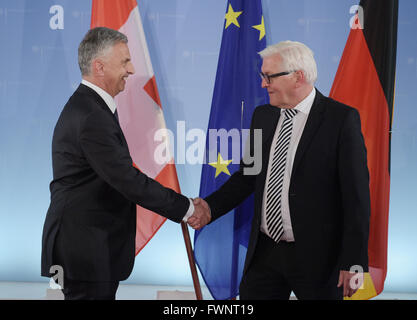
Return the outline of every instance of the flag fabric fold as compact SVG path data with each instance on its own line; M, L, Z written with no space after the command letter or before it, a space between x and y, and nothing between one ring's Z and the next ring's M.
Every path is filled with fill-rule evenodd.
M239 163L246 137L241 129L249 129L252 114L256 106L267 103L268 99L266 90L261 88L261 79L259 75L261 60L257 53L265 48L266 44L264 19L262 13L261 0L228 0L227 4L221 45L207 133L206 150L206 162L202 168L200 191L200 197L204 198L219 188L239 167ZM248 244L253 211L253 195L239 206L227 214L196 232L194 236L194 251L195 259L204 280L214 299L230 299L236 297L239 293L239 286ZM227 148L221 149L221 139L217 137L217 141L210 141L210 130L219 130L224 129L230 136ZM232 141L239 144L241 153L237 155L232 149ZM235 132L239 132L239 142L236 138Z
M145 34L136 0L92 0L91 28L102 26L117 30L125 34L128 38L128 45L135 70L135 74L129 77L124 91L115 97L119 117L119 121L127 141L134 166L163 185L176 191L180 192L174 161L172 157L161 164L160 161L155 161L154 155L156 147L162 143L154 139L155 132L166 127L155 78L147 45ZM137 205L136 255L147 244L167 219ZM166 150L170 150L168 141L166 139Z
M354 107L360 112L362 128L367 150L368 165L370 174L371 211L369 243L368 242L369 272L365 274L363 289L357 291L352 299L368 299L374 297L382 292L387 271L387 250L390 174L390 137L394 96L398 14L398 0L362 0L359 5L329 96L341 102Z

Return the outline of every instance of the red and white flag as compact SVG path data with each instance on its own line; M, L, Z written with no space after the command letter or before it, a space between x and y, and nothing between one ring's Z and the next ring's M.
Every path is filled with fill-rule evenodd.
M154 140L154 135L157 130L166 128L165 122L145 36L136 0L92 0L91 28L102 26L117 30L125 34L128 38L128 45L135 70L135 74L129 77L124 91L115 97L120 124L128 144L130 153L135 166L148 176L154 179L163 185L180 193L180 190L173 158L160 165L154 158L155 149L162 143ZM146 245L167 219L137 205L136 255ZM167 153L170 147L166 146Z

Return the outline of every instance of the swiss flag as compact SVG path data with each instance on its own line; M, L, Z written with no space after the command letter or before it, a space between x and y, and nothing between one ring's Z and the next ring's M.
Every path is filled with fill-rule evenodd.
M173 158L161 164L154 160L155 149L161 142L154 139L155 132L166 127L157 87L139 11L136 0L93 0L92 7L91 28L102 26L117 30L125 34L128 38L128 45L135 70L135 74L129 77L124 91L115 97L119 117L119 121L128 144L130 153L134 162L134 166L163 185L180 193L180 189ZM146 245L167 219L137 205L136 255ZM167 144L166 150L170 150Z

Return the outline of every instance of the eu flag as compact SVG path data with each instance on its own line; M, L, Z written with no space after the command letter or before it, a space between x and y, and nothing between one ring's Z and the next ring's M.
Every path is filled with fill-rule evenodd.
M249 129L252 115L256 106L267 103L268 99L266 90L261 88L261 79L259 75L261 60L258 53L266 47L265 28L261 0L228 0L227 5L221 46L206 141L206 160L202 168L200 191L200 197L204 198L219 188L239 168L239 164L246 137L243 129ZM195 232L194 241L194 249L195 259L204 280L214 299L230 299L237 296L240 283L248 244L253 211L253 194L241 204L241 205L202 229ZM224 135L228 143L225 147Z

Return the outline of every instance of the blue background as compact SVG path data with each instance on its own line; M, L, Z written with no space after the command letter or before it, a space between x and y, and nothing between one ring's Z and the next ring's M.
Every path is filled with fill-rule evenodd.
M49 281L40 275L41 236L44 219L49 203L49 184L52 178L51 159L51 139L54 126L63 106L81 80L77 62L77 46L90 26L91 0L0 0L0 249L0 281ZM168 128L176 133L176 121L185 121L186 130L197 128L206 132L210 110L227 0L138 0L139 7ZM417 22L415 15L417 4L416 0L400 0L399 13L396 87L392 141L391 186L388 252L388 272L385 291L409 292L417 291L417 254L414 247L417 242L417 107L417 44L416 40ZM316 87L328 96L349 32L350 7L359 3L354 0L262 0L267 34L267 43L271 44L283 40L297 40L305 43L315 52L319 73ZM157 234L137 257L134 270L126 283L169 285L191 285L192 282L180 226L168 220ZM177 165L181 191L188 196L197 196L199 192L201 165ZM64 10L64 29L51 30L49 23L54 14L48 13L52 5L60 5Z

